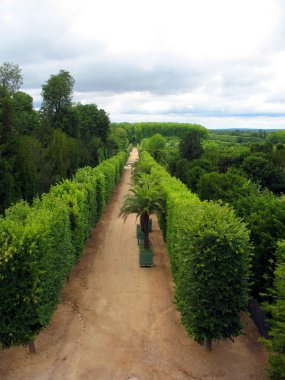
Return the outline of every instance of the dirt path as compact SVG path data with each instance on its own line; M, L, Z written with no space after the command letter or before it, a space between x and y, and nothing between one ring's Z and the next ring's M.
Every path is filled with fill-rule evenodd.
M93 231L92 236L87 243L84 255L72 273L63 293L61 302L49 327L39 335L36 341L37 354L31 355L26 348L16 348L0 353L0 380L124 380L129 379L152 380L158 379L165 380L203 379L260 380L266 363L266 354L261 344L257 342L258 335L253 323L249 321L247 335L230 342L215 343L211 354L188 338L184 328L180 325L179 316L173 303L173 290L169 268L169 263L162 237L155 219L153 224L154 230L151 235L155 251L154 268L140 268L138 264L138 251L135 234L135 216L129 217L125 224L118 214L124 196L130 186L130 170L127 168L101 221Z

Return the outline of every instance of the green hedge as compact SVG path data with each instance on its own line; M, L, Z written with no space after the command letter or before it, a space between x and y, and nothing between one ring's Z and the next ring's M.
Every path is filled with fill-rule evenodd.
M91 229L99 219L121 173L129 152L123 152L102 163L95 168L86 167L78 170L73 180L64 180L57 185L52 187L49 193L35 199L32 206L22 201L7 209L4 218L0 217L0 344L3 348L31 342L40 331L48 324L59 301L61 291L70 271L82 253L85 242L90 233Z
M103 201L99 199L101 198L105 199L104 193L102 191L105 187L105 177L101 174L96 175L93 168L89 167L85 167L80 169L75 173L74 180L77 183L83 185L87 194L87 204L88 210L87 208L88 218L88 226L91 227L95 225L99 219L101 215L99 209L99 205L103 203ZM103 210L104 206L100 209Z
M74 252L71 240L71 234L69 226L69 210L63 202L55 200L50 210L44 206L31 208L23 202L12 207L8 212L5 219L1 218L0 223L0 300L0 340L2 348L20 344L26 344L33 339L36 335L49 321L58 303L61 290L67 275L74 264ZM24 213L26 214L23 220Z
M59 184L54 186L50 189L50 193L42 197L43 204L47 204L48 207L52 207L52 204L55 198L59 198L63 200L65 204L69 207L70 217L70 225L72 236L72 240L75 250L76 255L78 258L81 254L84 247L86 238L88 237L91 226L88 225L89 218L88 209L88 198L86 189L85 184L81 184L74 181L64 180Z
M193 194L176 178L172 177L145 152L141 152L140 159L151 168L151 173L160 185L165 197L165 210L159 219L167 244L176 291L175 295L177 306L181 314L181 319L188 332L199 343L210 342L214 339L231 338L239 334L242 327L240 320L240 311L247 309L248 301L248 284L250 261L250 254L249 233L240 219L235 216L232 209L212 202L201 202L197 196Z
M276 255L277 259L274 275L274 280L273 289L270 290L273 301L271 304L267 302L263 304L264 309L271 315L270 321L269 340L263 339L263 342L270 351L269 358L270 368L269 373L270 379L277 380L285 380L285 241L283 240L278 243L278 247Z

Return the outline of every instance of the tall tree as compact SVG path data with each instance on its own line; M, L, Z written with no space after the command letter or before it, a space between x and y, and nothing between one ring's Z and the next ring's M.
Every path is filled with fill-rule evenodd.
M156 161L160 162L164 152L162 151L165 149L166 145L166 138L164 138L161 134L157 133L150 137L147 142L147 146L144 148L149 151Z
M15 92L19 89L23 82L20 66L11 63L5 62L0 67L0 144L6 144L10 142L12 137L12 125L13 103L12 97Z
M0 145L2 144L6 145L7 144L11 141L12 135L12 118L13 110L12 99L7 90L5 87L0 87Z
M193 129L188 132L187 133L181 140L179 146L181 157L190 160L196 159L200 157L202 155L203 151L202 143L201 142L203 137L205 137L205 134L201 131L197 129Z
M95 136L101 139L103 143L106 143L110 127L110 121L108 116L104 110L98 109L97 105L93 104L87 104L85 105L81 104L77 104L75 107L78 113L80 122L80 136L84 142L88 142L94 136Z
M33 109L33 98L29 95L21 91L17 91L13 96L13 100L12 104L13 108L12 120L13 128L17 135L31 135L38 129L39 125L39 117L38 112Z
M71 143L72 139L59 129L55 129L53 133L52 138L48 147L48 152L47 157L51 164L51 177L52 183L56 183L62 179L67 177L70 165L71 159Z
M17 64L14 64L6 62L0 66L0 86L1 86L7 90L10 94L14 94L15 92L19 90L19 89L23 83L23 78L21 72L21 70Z
M43 116L46 117L54 128L61 128L61 122L68 112L69 108L71 107L72 101L73 87L75 83L74 79L69 72L61 69L57 75L52 75L46 83L47 84L42 85L42 95L43 99L41 109Z
M242 217L247 224L250 230L250 235L253 246L252 275L252 293L254 297L260 299L260 293L265 293L267 289L272 286L273 273L276 260L276 250L278 240L283 239L285 235L285 200L284 196L278 197L269 192L264 192L257 196L254 194L247 196L238 198L235 204L235 208L238 215Z

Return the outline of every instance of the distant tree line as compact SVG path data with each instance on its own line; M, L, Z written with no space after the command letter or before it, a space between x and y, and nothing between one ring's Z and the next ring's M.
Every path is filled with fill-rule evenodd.
M129 145L126 131L121 128L111 127L109 117L103 109L99 109L96 104L73 104L72 99L75 80L68 71L60 70L58 74L50 76L46 83L42 85L42 104L39 110L33 109L33 98L27 93L20 91L23 80L21 70L18 65L5 62L0 67L0 215L11 204L22 198L30 202L35 195L48 191L51 185L56 183L63 178L72 177L78 168L85 166L95 166L103 160L115 154L121 149Z
M118 127L124 128L128 134L129 140L135 143L139 143L145 138L151 137L155 134L160 134L165 137L172 137L181 138L185 136L189 131L196 130L201 132L205 137L208 136L208 130L204 127L198 124L185 123L165 122L151 122L129 123L126 122L122 123L114 123Z

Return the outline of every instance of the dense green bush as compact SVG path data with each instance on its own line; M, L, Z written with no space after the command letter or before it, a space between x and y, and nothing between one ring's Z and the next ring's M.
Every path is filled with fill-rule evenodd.
M105 185L106 197L106 203L107 203L111 196L116 183L116 170L115 166L111 165L108 161L104 161L97 166L97 170L98 170L104 174L106 181Z
M0 219L0 304L0 341L2 347L29 343L49 322L59 300L60 293L67 275L74 264L74 252L71 240L69 217L69 212L65 204L59 200L54 200L52 209L45 206L30 208L24 203L18 204L8 211L5 219Z
M209 349L213 339L231 338L236 336L241 332L240 311L247 309L248 295L249 259L250 255L249 234L244 224L234 214L233 209L213 203L201 202L197 196L189 191L185 185L170 175L150 157L149 153L141 152L140 159L151 167L151 173L159 183L165 198L165 210L160 216L160 223L166 239L171 264L171 268L176 287L176 298L177 306L181 314L181 319L188 332L198 343L206 343Z
M177 277L176 298L178 308L181 312L182 320L188 331L200 343L209 342L214 339L232 338L238 335L243 327L240 320L240 311L247 309L248 299L248 287L247 280L249 276L249 237L244 224L234 216L234 212L226 207L222 207L217 204L204 202L194 205L180 204L180 213L176 203L174 218L179 219L184 229L178 228L173 245L173 252L177 260Z
M116 174L115 179L116 183L118 181L122 174L126 160L126 154L125 152L121 152L115 156L111 157L108 161L110 163L113 165L114 165Z
M274 300L272 304L266 303L263 304L264 308L271 316L270 323L269 340L263 340L264 343L270 351L269 360L271 367L269 372L270 374L270 378L274 380L285 380L285 241L279 241L277 253L277 262L274 274L275 276L273 288L271 292Z
M0 217L0 346L4 348L21 344L28 344L48 324L59 301L61 290L70 271L82 253L83 247L91 229L99 219L106 203L115 187L115 172L121 173L128 153L123 152L101 164L96 168L87 167L79 170L75 175L74 180L65 180L53 187L49 193L35 199L32 207L22 201L6 210L5 218ZM105 192L107 182L109 193Z
M88 226L90 227L94 226L99 219L101 215L98 209L98 202L100 194L100 184L99 176L96 176L93 170L94 169L90 167L86 167L80 169L76 172L74 177L74 181L83 185L87 194L88 220Z
M277 255L276 251L278 240L283 239L285 235L285 196L278 197L268 191L261 193L258 197L255 193L239 198L235 204L235 208L238 215L244 219L250 230L250 235L253 246L252 275L252 295L260 300L260 293L265 293L272 286L273 274L275 264Z
M70 225L72 233L72 239L75 250L77 257L81 257L80 256L84 247L85 241L88 236L91 227L88 223L90 219L89 213L88 196L85 186L85 184L81 184L77 182L68 180L64 180L59 184L55 186L51 187L49 194L43 197L43 203L52 204L54 198L59 198L63 199L66 204L69 208L70 212ZM51 200L47 199L51 197Z

